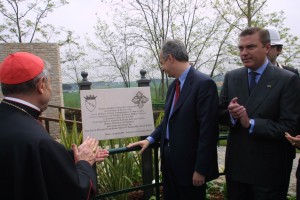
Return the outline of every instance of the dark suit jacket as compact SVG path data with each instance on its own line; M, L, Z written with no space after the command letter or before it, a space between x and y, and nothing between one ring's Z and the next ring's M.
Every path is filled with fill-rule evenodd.
M188 186L192 185L192 180L193 172L196 171L205 176L207 181L218 177L217 152L218 128L218 95L216 86L213 80L191 67L181 91L179 99L174 109L169 121L169 138L171 153L171 158L173 162L172 167L174 169L177 182L184 186ZM170 114L170 110L175 90L175 80L170 86L167 93L164 118L162 122L151 135L155 140L161 142L161 150L162 150L165 142L167 122ZM162 165L165 164L162 156Z
M290 71L294 73L299 76L299 74L298 70L292 67L286 66L282 66L283 69Z
M295 152L284 136L284 132L287 131L295 135L297 131L297 127L300 110L300 96L299 77L292 73L269 64L261 76L259 81L251 95L248 94L248 83L247 68L242 68L228 72L225 76L224 84L220 96L220 122L231 127L228 139L225 163L225 171L227 176L237 181L252 184L265 185L282 183L289 175L287 172L287 162L294 158ZM238 122L232 127L229 115L227 108L230 101L233 97L238 97L238 103L245 106L249 118L255 119L254 133L250 134L248 129L242 127Z

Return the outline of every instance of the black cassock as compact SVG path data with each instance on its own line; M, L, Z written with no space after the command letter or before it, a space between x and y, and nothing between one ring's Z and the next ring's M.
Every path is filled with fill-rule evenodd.
M87 161L80 161L75 164L72 153L66 150L64 146L60 144L50 137L42 125L36 120L39 116L39 112L32 108L16 102L9 101L5 99L5 103L0 103L0 199L7 200L85 200L89 199L95 194L96 188L96 173ZM16 105L18 108L13 106L8 104Z

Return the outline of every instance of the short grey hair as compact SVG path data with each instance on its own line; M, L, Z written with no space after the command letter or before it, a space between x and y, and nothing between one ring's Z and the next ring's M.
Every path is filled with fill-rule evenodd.
M39 80L43 77L45 77L47 80L49 76L49 71L51 68L51 64L45 61L44 62L44 68L42 72L34 78L30 80L23 83L15 84L7 84L1 83L1 89L4 96L16 94L30 94L36 90L36 85Z
M161 49L163 59L166 60L168 56L168 55L172 55L177 61L183 62L183 61L187 62L189 61L189 57L187 52L186 47L183 42L179 41L181 40L173 39L175 40L168 40L163 43L162 50Z

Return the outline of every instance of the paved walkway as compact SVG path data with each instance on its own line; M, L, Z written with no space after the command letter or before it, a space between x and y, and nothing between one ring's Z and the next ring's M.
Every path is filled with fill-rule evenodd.
M295 195L296 193L296 179L295 175L298 163L299 157L300 159L300 154L298 153L297 153L293 163L293 168L291 174L289 189L288 193L291 195ZM225 151L226 147L222 146L221 145L218 149L219 169L222 170L224 169ZM224 176L222 176L217 180L221 181L225 181L225 180Z

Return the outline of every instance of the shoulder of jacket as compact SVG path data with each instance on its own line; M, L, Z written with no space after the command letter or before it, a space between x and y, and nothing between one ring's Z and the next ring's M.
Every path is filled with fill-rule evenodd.
M244 67L236 69L226 72L227 75L239 75L239 74L247 72L247 68Z

